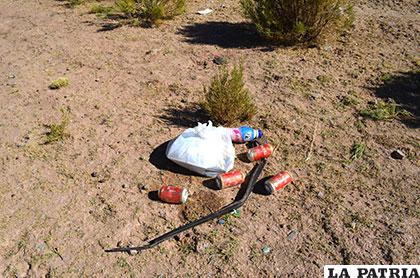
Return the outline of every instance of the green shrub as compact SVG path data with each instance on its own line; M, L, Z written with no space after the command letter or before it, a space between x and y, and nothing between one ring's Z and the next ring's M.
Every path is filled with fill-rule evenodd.
M350 154L350 161L353 161L362 157L365 151L366 147L363 143L355 143L352 147Z
M383 102L385 101L379 101L378 103L371 105L366 109L360 111L360 115L366 118L369 118L375 120L386 120L396 118L400 116L404 116L408 117L412 115L409 112L402 108L397 104L393 101Z
M220 124L232 124L237 122L251 119L256 114L256 107L253 99L249 92L245 87L243 76L243 66L235 66L230 72L226 67L222 67L218 74L214 76L209 87L208 88L204 88L205 100L202 104L202 107L210 117L211 119Z
M265 37L272 40L288 44L313 41L321 34L331 29L344 28L350 27L354 20L354 14L352 6L345 0L241 0L245 16L251 20L255 25L259 33Z
M68 6L73 7L83 4L85 1L86 0L68 0L67 3L68 1Z
M135 18L139 19L143 21L150 26L159 25L162 20L170 19L178 15L182 14L185 10L185 0L116 0L116 8L121 12L130 18Z
M69 79L66 77L60 77L52 82L49 86L49 88L54 90L59 89L68 85L69 83Z
M113 12L114 8L110 6L106 6L99 4L94 4L91 6L90 13L98 15L105 17L109 16L112 12Z
M61 118L61 122L59 123L54 123L50 125L48 125L49 130L46 134L46 136L44 144L49 144L53 142L60 141L69 135L66 132L67 127L69 123L69 111L64 109L61 109L62 116Z
M117 0L115 3L115 5L117 9L118 10L130 17L132 17L136 15L136 13L138 13L137 1L135 0Z

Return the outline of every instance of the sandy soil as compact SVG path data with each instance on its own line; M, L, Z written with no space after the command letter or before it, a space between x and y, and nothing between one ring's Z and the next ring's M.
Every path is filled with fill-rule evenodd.
M49 0L25 1L0 0L0 270L4 277L232 277L321 277L324 264L420 264L419 94L419 31L418 3L414 1L363 1L356 5L355 29L333 41L315 48L272 48L261 42L252 28L241 18L238 3L231 1L195 1L190 3L186 14L157 28L150 29L125 26L111 30L103 27L105 21L87 13L88 5L69 10L62 2ZM138 255L104 253L104 248L130 244L138 245L187 221L231 202L239 189L214 191L202 185L205 178L180 173L162 157L163 144L203 118L195 111L202 96L202 88L218 70L213 58L220 55L227 57L230 64L242 60L245 66L247 84L258 102L259 112L250 125L262 128L272 143L280 146L264 171L265 177L284 169L292 172L296 182L273 195L252 194L238 218L230 217L224 226L213 221ZM373 121L361 119L358 112L370 103L392 97L414 115L410 120ZM186 186L192 193L187 205L169 205L154 200L151 195L162 183L162 179L171 184ZM69 109L68 137L59 142L43 145L45 125L61 121L60 108ZM357 141L367 145L364 156L348 164L351 147ZM48 90L48 84L60 76L68 76L71 85L59 90ZM348 94L355 95L359 104L344 107L341 100ZM392 159L389 154L398 148L407 155L403 160ZM214 8L214 12L206 17L194 14L197 9ZM253 166L237 161L238 167L247 170ZM262 254L264 245L271 248L270 254ZM238 154L245 146L237 145Z

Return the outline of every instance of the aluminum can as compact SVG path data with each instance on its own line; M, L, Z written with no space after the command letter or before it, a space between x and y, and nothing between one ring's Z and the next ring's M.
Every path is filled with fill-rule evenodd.
M272 153L273 151L273 147L269 144L265 144L249 149L247 152L247 157L249 161L255 161L260 160L260 159L269 157Z
M264 184L266 189L271 195L274 191L277 191L281 189L293 181L293 180L290 174L286 171L282 171L277 174L264 182Z
M222 189L242 184L245 180L245 175L239 170L232 170L232 171L222 174L218 175L218 177L216 177L216 185L218 189Z
M188 197L188 193L187 189L180 187L171 186L163 185L158 192L158 195L159 199L163 201L168 203L179 204L184 203L186 202Z

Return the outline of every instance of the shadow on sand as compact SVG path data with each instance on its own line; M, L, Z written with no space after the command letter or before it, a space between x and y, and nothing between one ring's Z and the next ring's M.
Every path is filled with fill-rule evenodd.
M210 119L201 108L197 105L190 105L183 108L174 108L170 107L163 110L163 114L158 117L163 120L166 124L171 125L182 127L196 127L198 122L205 123Z
M259 36L255 28L252 24L246 23L213 22L206 22L204 23L197 23L186 26L180 29L178 33L184 36L186 42L193 44L198 44L215 45L224 48L250 48L263 47L263 50L270 51L274 50L274 47L265 39Z
M371 88L377 96L385 100L392 99L399 105L404 109L411 113L412 117L401 118L400 121L409 127L416 128L420 128L420 71L403 72L393 76L392 76L386 81L378 87Z
M167 147L170 142L170 140L169 140L155 148L149 157L149 162L159 169L169 171L178 174L186 175L191 176L202 176L198 174L182 167L176 164L170 160L166 157L166 151Z

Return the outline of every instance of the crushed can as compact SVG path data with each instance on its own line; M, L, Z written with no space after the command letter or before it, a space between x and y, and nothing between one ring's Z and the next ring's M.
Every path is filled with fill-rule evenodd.
M263 136L263 132L259 129L254 129L250 127L246 126L241 126L243 127L235 128L231 128L229 129L231 138L234 143L240 143L249 142L262 137Z
M286 171L282 171L277 174L264 182L264 184L266 189L271 195L274 191L277 191L281 189L293 181L293 180L290 174Z
M216 178L216 185L218 189L222 189L242 184L245 180L246 175L239 170L232 170L232 171L222 174L218 175Z
M179 204L184 203L187 201L188 197L188 192L186 188L171 186L163 185L158 192L158 195L159 199L165 202L175 204Z
M250 162L255 161L260 160L260 159L269 157L273 152L273 147L269 144L265 144L249 149L247 152L247 157Z

